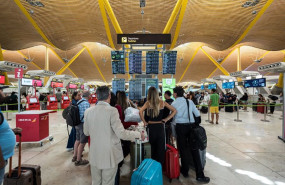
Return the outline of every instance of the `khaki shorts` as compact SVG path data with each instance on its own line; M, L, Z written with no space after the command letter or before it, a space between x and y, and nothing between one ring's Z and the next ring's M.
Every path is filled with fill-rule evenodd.
M216 107L210 107L210 111L211 113L215 113L218 114L219 112L219 107L218 106Z

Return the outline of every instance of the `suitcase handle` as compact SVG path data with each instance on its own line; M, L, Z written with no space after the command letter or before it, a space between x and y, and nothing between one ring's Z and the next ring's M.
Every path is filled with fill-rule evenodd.
M19 135L19 152L18 167L18 178L20 177L21 173L21 137L22 137L21 133L17 133L14 135ZM9 161L9 178L13 177L12 176L12 155Z
M142 141L137 138L135 140L135 146L136 144L135 151L135 168L137 168L137 161L138 163L137 159L138 161L137 156L137 149L138 151L137 146L139 143L140 147L140 152L139 150L140 154L140 164L142 161Z

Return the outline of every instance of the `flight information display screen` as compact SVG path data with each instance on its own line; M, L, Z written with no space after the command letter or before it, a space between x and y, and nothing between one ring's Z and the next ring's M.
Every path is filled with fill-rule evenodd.
M124 60L125 56L124 55L124 51L111 51L111 60Z
M43 84L41 80L37 80L33 79L32 82L33 85L37 87L42 87L43 85Z
M204 85L201 85L201 90L204 90L205 89Z
M155 87L157 90L159 88L158 83L158 79L146 79L145 92L145 93L147 97L148 89L151 87Z
M216 89L217 87L217 85L215 84L209 84L208 87L208 89Z
M115 74L125 74L125 58L124 51L111 51L112 68L112 73Z
M142 74L142 51L131 51L129 54L129 74Z
M146 54L146 74L158 74L159 72L159 51L148 51Z
M117 91L125 91L125 79L113 79L112 84L112 91L115 95Z
M246 80L244 82L244 88L255 87L266 87L266 79L264 78L259 78L261 79Z
M142 84L141 79L133 79L129 81L129 99L132 100L141 100L142 98Z
M163 74L174 74L176 73L176 69L177 55L177 51L165 51L163 55Z
M70 83L69 86L70 89L77 89L77 85L75 84Z
M234 89L235 87L235 82L224 82L226 83L222 83L222 88L225 89Z

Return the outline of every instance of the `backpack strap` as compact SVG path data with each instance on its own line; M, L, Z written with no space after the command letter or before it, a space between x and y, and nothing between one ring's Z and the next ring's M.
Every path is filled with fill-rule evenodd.
M84 98L82 99L76 104L77 106L83 102L86 101Z
M185 98L187 105L187 109L189 122L190 124L190 118L189 107L189 103L188 99Z
M86 99L82 98L77 104L77 106L83 102L88 100L86 100ZM84 114L81 120L80 118L81 123L83 123L82 120L84 120Z

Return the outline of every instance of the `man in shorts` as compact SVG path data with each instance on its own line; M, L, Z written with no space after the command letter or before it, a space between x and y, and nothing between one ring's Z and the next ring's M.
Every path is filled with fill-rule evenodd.
M83 131L84 121L84 113L90 106L90 105L88 101L90 94L90 92L86 91L84 91L82 95L82 99L77 102L77 103L79 110L80 118L81 122L79 125L75 126L76 132L76 141L74 145L74 155L72 161L73 162L75 162L75 166L85 165L89 163L89 161L87 160L82 159L82 155L85 146L88 141L88 137L86 135L85 136Z
M214 124L214 114L216 114L216 124L218 124L219 116L219 96L216 92L216 89L212 89L211 92L209 104L211 115L211 122L209 123Z

